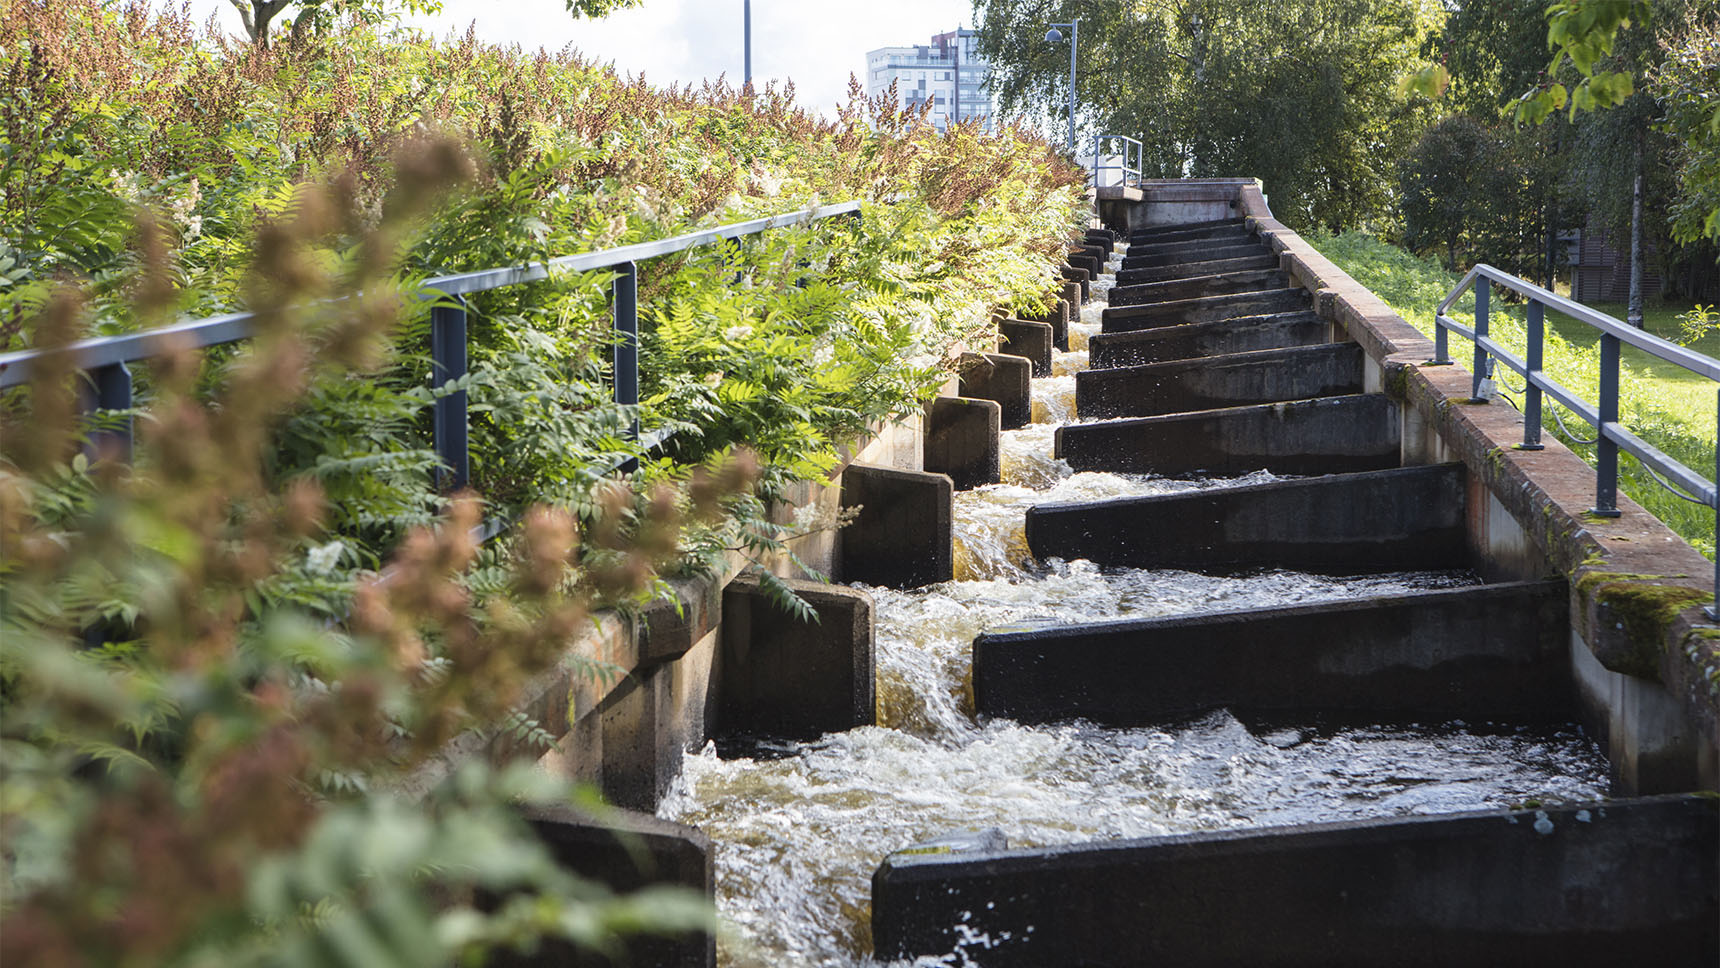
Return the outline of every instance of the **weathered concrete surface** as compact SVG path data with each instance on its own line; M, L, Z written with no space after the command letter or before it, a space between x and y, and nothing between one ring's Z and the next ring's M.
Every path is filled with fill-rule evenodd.
M1102 566L1169 567L1221 570L1268 567L1336 574L1457 568L1468 564L1464 522L1466 495L1463 465L1449 464L1396 469L1256 485L1095 502L1035 505L1026 513L1026 541L1035 558L1086 558Z
M1243 215L1239 207L1238 179L1143 179L1136 190L1139 198L1133 203L1119 199L1107 199L1102 194L1098 200L1099 215L1103 224L1129 233L1163 226L1179 228L1234 218Z
M1253 351L1199 359L1081 371L1076 374L1076 410L1082 418L1149 416L1362 392L1362 351L1356 344L1346 343Z
M1239 243L1222 240L1215 240L1215 244L1191 243L1186 246L1174 246L1172 251L1157 253L1137 252L1133 245L1124 257L1120 268L1125 271L1146 268L1162 267L1190 263L1252 257L1270 253L1270 249L1260 242L1252 241Z
M1086 303L1090 297L1090 287L1091 277L1088 270L1069 265L1059 267L1060 278L1075 286L1078 293L1078 298L1071 301L1073 305L1081 305Z
M1136 258L1169 255L1186 256L1187 253L1207 249L1253 243L1260 243L1251 230L1243 225L1208 235L1197 234L1190 236L1179 233L1166 233L1160 236L1131 243L1126 257ZM1183 261L1197 261L1185 257Z
M978 854L901 853L889 856L873 877L873 931L878 958L945 955L970 938L966 950L988 968L1058 965L1325 966L1605 966L1649 964L1709 968L1720 958L1720 864L1720 803L1707 797L1668 798L1181 836Z
M1120 270L1115 274L1118 286L1143 284L1236 271L1251 271L1277 268L1279 261L1276 256L1263 251L1261 255L1143 268Z
M807 581L789 581L790 587L817 611L817 621L807 621L781 607L755 579L739 578L724 591L718 702L714 732L803 739L875 722L875 701L872 600L856 589Z
M1210 222L1164 227L1130 232L1129 239L1131 246L1164 242L1232 236L1252 236L1252 230L1244 218L1236 218Z
M950 580L953 576L953 484L948 475L851 464L842 475L841 507L846 510L858 508L853 521L839 532L840 580L896 588L908 588Z
M1432 355L1432 342L1271 215L1256 185L1239 188L1238 203L1277 252L1294 282L1321 293L1324 310L1368 351L1370 383L1405 402L1405 460L1462 460L1470 469L1472 491L1489 495L1499 508L1472 524L1479 546L1526 545L1537 550L1572 582L1573 613L1585 653L1608 655L1647 654L1658 658L1658 682L1607 669L1598 661L1573 663L1589 670L1579 678L1585 723L1606 745L1619 791L1638 793L1720 787L1720 645L1696 600L1675 601L1678 596L1706 591L1712 565L1636 503L1621 494L1619 519L1594 518L1585 513L1594 503L1594 473L1580 458L1549 436L1541 452L1514 450L1522 432L1520 417L1507 405L1469 405L1470 375L1462 366L1422 367ZM1645 621L1584 623L1601 589L1621 581L1664 590L1631 593L1637 597L1659 596L1666 607L1637 612Z
M1376 470L1399 466L1401 416L1397 404L1381 394L1344 396L1162 416L1065 425L1056 430L1056 454L1076 470L1159 474L1170 477L1197 474L1232 476L1263 469L1283 475L1312 475Z
M714 858L710 842L699 830L641 813L616 809L595 816L568 808L532 807L523 811L524 817L560 867L618 893L630 893L649 887L675 886L714 898ZM544 941L534 952L497 951L485 963L507 968L630 966L649 965L667 968L696 968L716 965L714 935L700 932L680 935L637 934L626 940L614 958L561 941Z
M1167 281L1115 286L1108 295L1109 305L1115 307L1140 305L1221 295L1281 289L1288 287L1288 277L1281 271L1271 269L1221 273Z
M1072 311L1070 303L1060 298L1053 302L1051 309L1043 313L1017 312L1021 320L1041 322L1051 326L1053 346L1067 352L1067 340L1068 324Z
M1030 361L1033 377L1050 376L1052 371L1052 350L1054 346L1054 330L1046 323L1018 319L1004 318L997 321L997 326L1000 337L1000 353L1026 358Z
M1239 317L1215 322L1168 326L1123 332L1094 334L1089 339L1090 366L1095 369L1175 361L1269 349L1327 344L1331 342L1332 325L1309 310L1258 316Z
M1247 721L1342 723L1480 721L1569 723L1573 709L1567 646L1569 631L1565 583L1561 580L1452 589L1255 610L1076 625L1042 624L989 630L973 642L973 681L977 713L1031 724L1081 718L1106 726L1127 727L1176 721L1224 707Z
M1087 229L1082 237L1085 244L1102 246L1107 256L1114 251L1118 239L1116 233L1106 229Z
M961 397L995 401L1000 407L1000 429L1016 429L1024 426L1031 420L1031 389L1032 363L1027 358L1015 355L984 353L963 353L957 363Z
M1105 308L1102 317L1102 332L1115 332L1171 325L1217 321L1239 316L1252 316L1310 309L1311 301L1308 293L1298 287L1167 301L1146 305L1129 305Z
M948 474L958 491L1000 481L1000 456L1001 408L995 401L953 397L938 397L927 404L924 467L927 472Z

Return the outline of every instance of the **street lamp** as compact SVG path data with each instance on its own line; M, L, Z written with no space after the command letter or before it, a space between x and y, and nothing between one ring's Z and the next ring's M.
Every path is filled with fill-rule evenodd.
M1064 37L1058 28L1069 28L1071 52L1070 59L1070 80L1068 118L1068 146L1072 155L1075 150L1076 65L1078 45L1078 31L1080 18L1076 16L1071 23L1051 24L1045 36L1046 43L1059 43Z
M751 26L751 0L743 0L744 61L744 87L750 88L752 81L752 49Z

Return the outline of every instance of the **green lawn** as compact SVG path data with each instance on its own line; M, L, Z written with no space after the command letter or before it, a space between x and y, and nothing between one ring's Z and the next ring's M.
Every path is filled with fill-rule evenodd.
M1714 477L1716 429L1716 384L1627 345L1621 357L1621 419L1635 434L1705 477ZM1332 237L1310 237L1309 242L1426 335L1434 332L1433 310L1460 278L1432 260L1421 259L1372 237L1354 232ZM1633 458L1621 458L1621 489L1709 557L1714 556L1715 512L1668 493ZM1559 313L1550 313L1544 365L1550 376L1583 398L1594 402L1599 373L1598 332ZM1524 340L1523 307L1494 304L1493 335L1521 356ZM1645 307L1645 328L1656 335L1675 339L1682 328L1677 316L1691 307L1666 304ZM1553 419L1545 420L1547 428L1592 463L1593 448L1560 433ZM1720 357L1720 334L1710 334L1692 346L1699 352ZM1578 436L1592 437L1592 429L1566 412L1565 421ZM1464 321L1473 311L1473 301L1467 297L1454 308L1452 317ZM1468 344L1454 335L1451 354L1460 361L1468 360ZM1627 314L1622 304L1596 304L1592 307L1621 319ZM1514 374L1502 372L1501 386L1508 394L1517 381Z
M1665 403L1668 408L1692 423L1706 428L1710 441L1715 437L1716 389L1714 382L1628 345L1622 349L1621 358L1628 370L1628 378L1637 381ZM1692 303L1645 305L1643 326L1648 332L1676 342L1683 326L1677 316L1692 309ZM1593 329L1561 313L1549 312L1547 318L1550 326L1572 345L1584 348L1598 347L1599 334ZM1720 332L1711 332L1689 347L1710 356L1720 357ZM1627 306L1622 303L1593 303L1590 307L1622 320L1627 318Z

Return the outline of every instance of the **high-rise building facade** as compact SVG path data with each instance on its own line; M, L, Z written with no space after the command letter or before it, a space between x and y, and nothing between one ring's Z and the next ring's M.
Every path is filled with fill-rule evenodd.
M916 111L929 101L932 107L928 117L939 130L945 130L952 119L963 121L978 120L991 131L993 109L988 88L990 65L979 57L976 31L964 28L934 36L929 45L881 48L867 53L867 90L872 97L886 92L894 80L903 106Z

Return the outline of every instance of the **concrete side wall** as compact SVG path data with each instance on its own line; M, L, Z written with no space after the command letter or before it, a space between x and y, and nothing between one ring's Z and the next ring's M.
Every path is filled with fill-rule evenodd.
M1366 378L1403 405L1403 462L1461 460L1471 474L1470 542L1485 572L1494 577L1531 577L1548 569L1570 580L1573 629L1600 669L1580 677L1586 722L1607 744L1620 793L1644 793L1720 787L1720 634L1697 607L1709 591L1713 565L1636 503L1620 496L1621 516L1611 520L1586 514L1594 500L1594 472L1576 455L1551 437L1542 451L1520 451L1521 417L1507 404L1471 404L1471 376L1462 366L1427 366L1434 344L1271 215L1257 186L1238 185L1238 208L1274 250L1291 281L1315 293L1316 309L1363 346L1370 361Z

